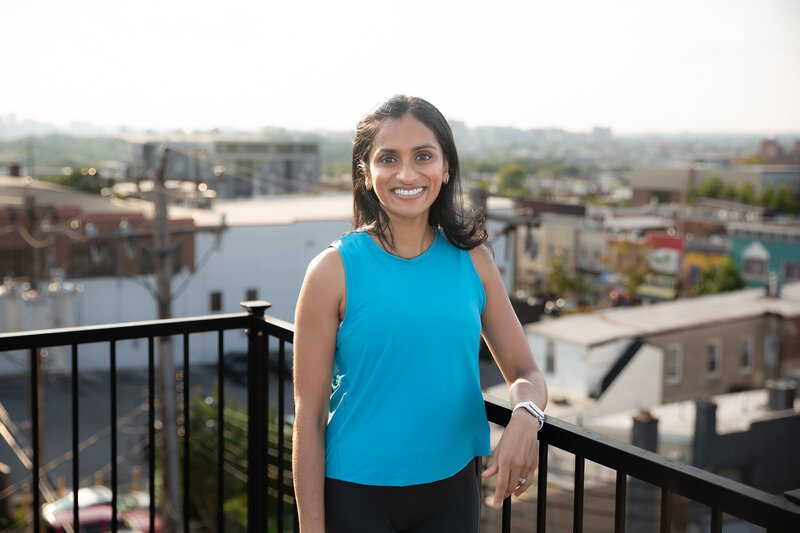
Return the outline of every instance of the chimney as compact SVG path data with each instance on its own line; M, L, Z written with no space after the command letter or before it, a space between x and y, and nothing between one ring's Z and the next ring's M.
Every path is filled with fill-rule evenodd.
M20 167L19 163L15 162L9 162L7 166L8 175L11 177L20 177Z
M770 410L777 410L792 409L794 404L795 394L797 386L796 382L790 379L775 379L773 380L767 380L765 384L768 391L768 406Z
M717 405L711 401L705 400L696 400L696 412L694 436L692 455L692 465L702 469L712 466L711 458L714 442L717 436L716 429L716 415Z
M658 529L659 507L659 493L655 486L635 478L631 477L629 481L627 511L627 530L631 533L649 533ZM632 444L653 452L657 452L658 436L658 420L648 410L640 410L633 418L633 425L631 439Z

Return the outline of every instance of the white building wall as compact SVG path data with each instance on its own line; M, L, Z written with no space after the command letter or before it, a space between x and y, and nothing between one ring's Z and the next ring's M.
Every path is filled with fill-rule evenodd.
M195 263L199 268L192 274L186 269L174 275L172 281L173 298L172 313L175 318L240 312L248 290L256 289L257 297L272 304L267 314L293 323L296 302L306 269L310 261L333 241L350 230L350 221L346 219L321 221L302 221L289 224L227 227L217 244L214 233L199 232L195 236ZM72 315L70 323L40 322L49 314L31 313L40 321L34 324L2 312L4 323L20 323L20 330L38 329L66 326L83 326L157 319L157 303L151 291L156 286L153 275L134 278L89 278L69 280L82 286L83 290L72 297ZM147 359L147 340L117 342L117 366L121 369L145 366ZM215 333L190 335L190 355L192 363L216 361L217 342ZM108 344L81 345L79 350L81 370L108 369ZM27 357L24 353L0 354L0 375L27 372ZM53 369L68 369L70 365L70 348L49 349L46 364ZM493 243L494 258L508 285L510 269L508 265L505 238ZM225 352L246 349L246 337L243 331L225 332ZM211 292L221 292L221 310L213 313L210 308ZM174 356L179 363L182 356L182 339L177 337L174 341Z
M663 395L663 350L650 344L644 344L629 363L593 406L587 410L587 415L592 417L632 409L650 409L661 404Z
M621 339L611 342L590 348L587 355L586 364L586 374L588 390L593 391L617 360L624 352L626 348L633 339Z
M563 341L553 341L555 362L554 373L546 373L546 353L548 339L542 336L528 333L527 338L537 364L545 374L545 379L551 392L558 394L563 394L571 396L586 396L589 391L586 381L586 360L587 350L585 346Z

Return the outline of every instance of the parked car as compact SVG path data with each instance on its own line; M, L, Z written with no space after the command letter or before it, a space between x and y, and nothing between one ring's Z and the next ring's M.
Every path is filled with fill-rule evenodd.
M112 492L109 488L101 486L78 489L78 496L80 531L84 533L103 533L112 531ZM149 533L149 494L141 492L118 493L117 509L118 533ZM67 495L42 507L42 515L47 533L65 533L73 531L73 492L70 491ZM163 529L163 522L157 514L154 519L155 533L160 533Z

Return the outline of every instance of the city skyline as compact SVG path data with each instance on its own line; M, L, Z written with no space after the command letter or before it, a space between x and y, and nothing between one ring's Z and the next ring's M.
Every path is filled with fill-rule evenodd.
M800 4L787 0L769 0L761 3L712 1L696 4L684 1L643 5L626 0L603 6L582 0L551 5L510 1L490 10L478 2L405 3L402 10L388 4L354 0L333 6L325 3L271 5L234 0L222 10L209 3L85 0L67 5L47 0L6 5L0 24L0 47L14 51L5 61L6 82L0 88L0 115L64 125L85 121L101 127L163 130L227 128L254 130L270 125L295 130L350 130L363 113L386 96L400 92L422 96L438 106L447 117L470 126L507 126L523 129L555 128L588 132L594 127L609 127L616 133L794 133L800 131L800 73L796 67L800 59Z

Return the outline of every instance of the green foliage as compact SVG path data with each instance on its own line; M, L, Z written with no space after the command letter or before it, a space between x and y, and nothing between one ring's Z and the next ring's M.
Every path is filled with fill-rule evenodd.
M88 172L89 169L74 167L69 174L59 174L47 176L41 176L40 179L47 182L72 188L78 190L95 194L100 194L102 187L98 181L97 176L91 176Z
M737 199L740 202L747 204L756 204L756 199L754 187L751 183L747 182L742 185L738 190Z
M745 287L745 283L741 277L737 266L730 257L726 257L718 267L710 266L701 270L699 280L691 289L690 294L694 296L709 294L713 294L740 289Z
M550 255L549 260L547 278L547 284L548 292L557 296L564 296L574 288L575 283L569 274L569 271L566 259L561 255Z
M519 164L514 163L506 165L499 170L496 181L497 189L498 194L519 197L529 194L529 190L526 186L527 174L525 167Z
M200 518L204 524L210 524L209 531L219 531L215 512L217 501L217 447L219 427L217 423L218 408L217 395L207 396L199 389L194 391L190 403L191 438L190 443L190 514L192 518ZM244 531L246 527L247 511L247 412L228 399L225 407L224 448L223 463L224 479L223 507L228 531ZM268 428L269 452L267 456L271 471L277 471L277 452L278 432L276 411L274 405L270 405L268 416ZM292 437L290 426L284 430L284 459L285 475L290 476L291 468L289 461ZM271 477L268 481L270 488L270 508L275 509L277 505L274 495L277 481ZM285 515L292 518L292 506L286 506Z
M712 198L722 198L723 188L724 190L724 184L721 178L715 176L702 182L698 188L698 192L701 197Z
M650 192L650 201L654 200L658 203L668 203L670 195L668 191L661 191L655 190Z
M770 206L775 212L796 214L798 210L798 203L795 197L791 193L785 183L780 185L772 206Z
M690 186L687 191L686 195L685 200L688 205L695 205L699 194L698 188L694 186Z
M759 197L759 204L766 207L769 207L774 204L775 200L775 193L774 188L772 184L771 184L763 188Z
M111 137L87 137L75 136L59 133L55 133L30 139L19 139L8 141L0 141L0 160L14 160L24 163L27 157L26 143L32 141L33 158L35 166L56 167L85 167L96 166L100 161L117 159L118 155L117 140Z
M797 214L800 209L800 200L790 191L785 183L780 185L777 191L772 183L762 189L760 195L756 196L754 186L748 182L738 187L725 183L717 176L704 181L699 187L689 187L686 196L686 202L692 206L699 196L736 201L752 205L760 205L774 212L781 213Z

